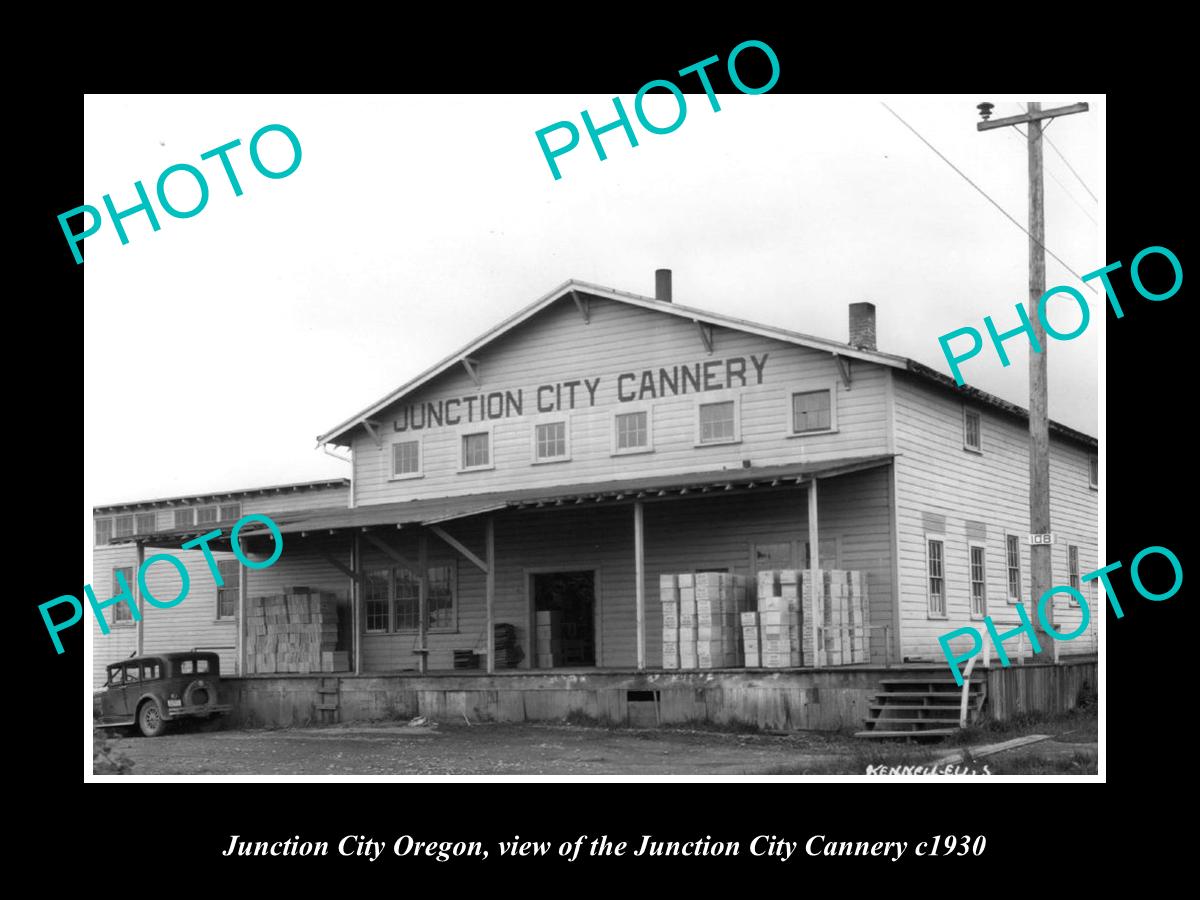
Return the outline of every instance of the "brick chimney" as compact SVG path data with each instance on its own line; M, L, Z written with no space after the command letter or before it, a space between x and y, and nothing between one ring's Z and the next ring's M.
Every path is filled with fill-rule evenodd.
M855 302L849 305L849 344L858 349L876 351L876 323L875 306L872 302Z
M669 269L657 269L655 272L655 298L660 301L667 302L672 302L672 271Z

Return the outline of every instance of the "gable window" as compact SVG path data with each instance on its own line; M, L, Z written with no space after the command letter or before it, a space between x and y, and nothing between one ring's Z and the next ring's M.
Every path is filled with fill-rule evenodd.
M112 586L112 592L111 596L115 597L123 591L118 573L123 577L125 585L129 586L131 593L134 589L134 569L130 567L118 567L113 569ZM112 606L111 623L115 625L119 623L132 622L132 613L128 603L122 600Z
M179 528L192 527L195 523L195 511L191 508L184 508L174 510L174 527Z
M697 428L699 444L709 444L730 443L738 441L737 404L735 400L699 404Z
M979 411L970 409L964 407L963 414L963 424L964 432L963 443L964 449L977 452L982 452L981 439L981 415Z
M134 532L134 519L133 515L124 515L115 517L113 535L118 538L131 536Z
M218 522L218 509L215 505L196 508L196 524L212 524Z
M490 450L491 436L490 432L479 432L481 433L463 434L462 439L462 469L487 468L491 466L490 457Z
M799 434L833 430L832 407L832 390L826 389L814 391L792 393L792 433Z
M390 583L390 570L383 569L367 572L365 578L364 605L364 625L366 633L386 633L389 629Z
M95 545L100 546L110 544L113 534L113 520L110 518L99 518L94 520L95 530Z
M969 548L970 558L970 573L971 615L977 617L983 617L987 615L986 585L986 554L985 547L980 544L971 544Z
M236 619L239 597L239 565L236 559L217 561L217 569L224 583L222 587L217 588L217 620Z
M1098 456L1091 456L1089 459L1089 486L1093 488L1098 488Z
M156 528L156 515L152 513L137 514L136 519L135 530L137 534L146 534L153 533Z
M239 503L220 504L219 511L219 517L220 521L232 521L241 517L241 507Z
M535 462L559 461L568 459L568 446L567 423L562 421L534 425L534 456Z
M421 476L421 442L417 440L398 441L391 445L391 478L408 478Z
M927 539L927 554L929 597L929 616L934 617L946 617L946 612L944 564L944 542L939 539Z
M614 441L613 452L618 454L624 453L645 451L651 449L650 430L650 411L637 411L616 414L614 418Z
M1021 594L1020 540L1018 535L1008 534L1006 538L1006 560L1008 591L1009 600L1014 603L1019 602Z

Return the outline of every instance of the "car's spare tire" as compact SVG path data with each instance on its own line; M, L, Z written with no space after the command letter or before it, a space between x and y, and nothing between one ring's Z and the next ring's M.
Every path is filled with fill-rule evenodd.
M215 705L217 701L215 686L205 679L196 679L189 684L184 694L183 701L185 707L194 707L207 708Z

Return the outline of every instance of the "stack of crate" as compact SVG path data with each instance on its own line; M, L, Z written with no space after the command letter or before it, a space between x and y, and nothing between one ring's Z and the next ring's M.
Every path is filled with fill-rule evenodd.
M562 652L562 616L560 611L553 611L541 610L536 613L536 659L538 668L553 668L559 665Z
M696 602L694 576L689 573L676 575L679 598L679 632L678 645L681 669L694 669L698 667L697 652Z
M678 580L677 575L660 575L660 597L663 634L662 641L662 668L667 669L680 669L680 648L679 644L680 626L680 606Z
M693 576L696 610L697 665L701 669L740 666L740 634L737 617L745 604L746 586L744 577L721 573L700 573Z
M336 595L329 592L310 592L306 589L293 589L287 593L248 599L246 624L247 672L252 674L275 673L302 673L346 671L349 667L347 651L337 651L338 616Z
M819 590L817 594L817 608L822 621L822 664L834 666L869 662L869 643L868 639L869 611L866 575L860 571L832 569L817 571ZM811 573L806 570L803 574L803 608L807 612L812 609ZM804 647L812 647L811 630L806 627Z
M759 665L770 668L784 668L802 665L801 641L803 617L800 608L799 573L795 570L772 570L759 572L757 582L757 612L743 617L743 640L757 635L759 652Z

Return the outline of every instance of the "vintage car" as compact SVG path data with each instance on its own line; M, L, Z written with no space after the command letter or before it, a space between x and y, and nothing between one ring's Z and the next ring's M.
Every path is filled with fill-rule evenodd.
M205 719L230 712L233 705L219 703L220 678L218 654L211 652L192 651L155 654L129 658L108 666L106 685L93 694L94 725L101 727L127 726L136 723L143 735L150 737L162 734L171 722L186 718Z

